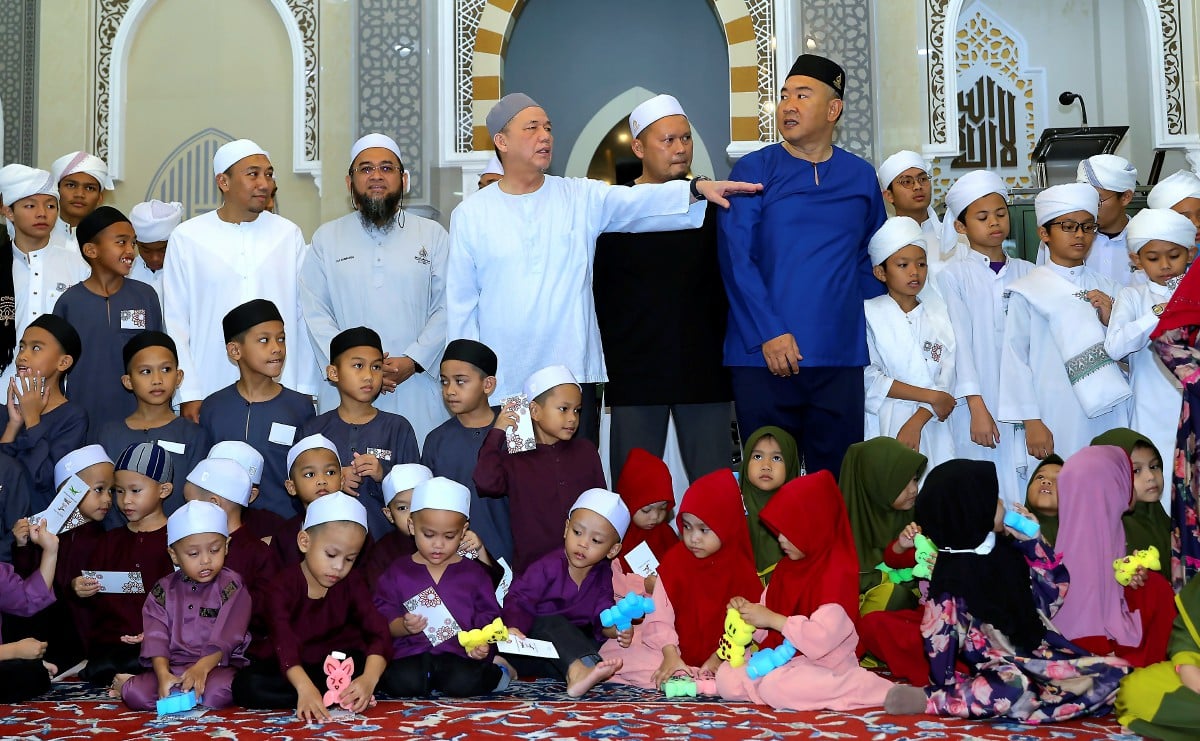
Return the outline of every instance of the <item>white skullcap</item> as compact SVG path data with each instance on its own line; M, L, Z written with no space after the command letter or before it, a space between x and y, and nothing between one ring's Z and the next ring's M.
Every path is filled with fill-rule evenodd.
M50 195L58 199L57 183L49 172L19 164L11 164L0 170L0 197L5 205L11 207L18 201L24 198L39 194Z
M328 438L320 434L312 434L295 443L289 450L286 457L286 469L289 475L296 460L301 454L310 450L321 448L331 451L340 463L340 455L335 444Z
M1095 188L1085 183L1070 183L1051 186L1038 193L1035 199L1036 224L1042 226L1062 215L1078 211L1087 211L1094 219L1098 212L1099 195Z
M1159 240L1189 248L1194 245L1196 230L1190 219L1172 209L1142 209L1129 222L1125 233L1129 252L1137 253L1148 241Z
M72 451L58 461L54 467L54 482L56 488L60 487L69 477L90 466L100 463L113 463L102 446L95 443Z
M129 212L129 217L139 243L152 243L166 241L174 229L181 223L183 216L183 204L178 202L164 202L156 199L136 204Z
M578 509L587 509L596 513L605 518L615 528L619 539L623 539L631 520L631 516L627 507L618 494L601 488L593 488L584 492L576 499L569 512L568 516Z
M228 143L219 148L214 155L213 162L214 175L220 175L242 159L255 155L263 155L269 159L271 155L250 139L239 139Z
M393 152L399 161L403 160L399 145L391 137L378 133L369 133L358 139L351 148L350 159L351 165L364 150L372 148L383 148Z
M524 93L517 92L506 95L498 101L488 113L485 120L489 135L493 137L502 129L522 110L533 107L541 107L534 100Z
M958 216L974 202L992 193L1000 195L1006 202L1009 194L1007 185L1004 180L994 173L986 170L975 170L960 176L947 192L945 197L946 209L943 221L940 247L941 253L952 255L960 252L953 247L957 244L959 235L955 226Z
M1194 172L1187 170L1181 170L1161 180L1149 193L1147 203L1148 207L1153 209L1172 208L1181 201L1188 198L1200 198L1200 179Z
M227 500L245 507L249 505L251 490L251 481L248 473L237 461L226 458L208 458L200 461L186 477L186 481Z
M470 517L470 491L466 486L445 477L434 477L417 485L414 490L410 510L414 513L423 509L434 509L458 512L468 518Z
M676 115L687 116L676 98L666 94L660 94L638 105L632 112L628 120L631 132L633 137L638 137L643 130L658 120L670 116Z
M504 175L504 169L499 159L495 153L493 153L481 174L495 174Z
M390 503L397 493L413 489L420 484L434 478L431 470L422 464L398 464L393 466L391 470L382 481L382 488L385 504Z
M913 168L917 168L929 175L929 166L921 155L911 150L901 150L885 159L878 169L877 174L881 190L886 190L901 173Z
M102 159L84 151L76 151L60 157L52 163L51 172L56 185L64 178L70 175L78 173L84 173L96 179L102 188L106 190L115 190L115 185L109 174L106 162Z
M1134 190L1137 184L1137 171L1130 162L1119 156L1108 154L1100 154L1088 158L1080 162L1077 169L1077 182L1086 183L1096 188L1121 193Z
M302 529L307 530L315 526L331 522L343 521L354 522L366 529L366 510L356 498L339 491L327 494L318 498L307 507Z
M246 442L234 440L219 442L212 446L208 454L208 458L216 459L221 458L233 460L243 467L249 476L253 485L260 485L264 463L264 456Z
M527 401L532 402L536 397L558 385L570 384L582 389L571 372L565 365L552 365L537 371L530 375L524 385L524 391Z
M168 517L167 525L167 541L170 546L187 536L203 533L213 533L228 537L229 535L227 514L213 502L201 501L188 501Z
M887 258L909 245L915 245L927 250L927 244L922 228L915 220L906 216L898 216L887 219L871 238L868 247L869 254L873 267L882 264Z

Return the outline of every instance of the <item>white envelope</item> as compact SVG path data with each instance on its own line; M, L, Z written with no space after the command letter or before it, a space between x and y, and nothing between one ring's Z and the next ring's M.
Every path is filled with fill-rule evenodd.
M500 405L501 413L516 412L518 416L516 428L505 428L508 453L516 453L534 450L536 446L536 440L527 399L523 393L504 398Z
M136 571L129 571L125 572L117 571L82 570L82 576L100 581L100 593L146 594L142 573Z
M659 563L648 544L644 541L624 555L625 560L633 572L645 577L656 574Z
M525 655L550 659L560 658L553 644L549 641L527 638L512 638L507 641L501 641L496 644L497 650L502 653Z
M72 475L64 484L47 509L28 517L31 525L42 521L45 528L54 533L58 534L63 531L63 527L77 508L79 503L91 488L76 475Z
M415 596L404 602L405 609L409 612L426 618L427 624L423 631L433 647L449 639L456 638L461 629L459 625L453 617L434 588L430 587Z

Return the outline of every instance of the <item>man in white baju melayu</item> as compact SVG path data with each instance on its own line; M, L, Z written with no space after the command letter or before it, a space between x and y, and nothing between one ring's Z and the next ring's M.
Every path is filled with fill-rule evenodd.
M1024 424L1027 450L1026 472L1033 471L1039 461L1053 452L1065 459L1089 444L1094 437L1113 428L1127 426L1131 390L1119 368L1104 349L1104 337L1117 284L1083 264L1097 225L1098 196L1093 186L1077 183L1049 187L1036 196L1035 207L1040 236L1048 247L1048 261L1011 285L1002 359L998 421Z
M440 355L446 343L445 294L445 269L449 240L442 225L406 211L402 205L408 177L397 142L384 135L373 133L360 138L351 149L351 163L346 183L355 204L355 211L321 226L316 232L300 274L300 299L314 352L322 367L327 366L330 341L340 332L356 326L368 326L381 336L385 353L384 392L375 403L378 408L404 416L412 424L420 445L429 431L449 417L441 398L439 379ZM339 405L339 396L332 384L324 384L318 400L322 413Z
M298 276L306 248L302 233L295 224L264 209L274 185L274 171L267 153L252 141L241 138L219 148L212 159L216 181L224 199L221 208L182 222L170 235L164 266L164 317L166 329L178 346L179 368L186 373L178 394L181 415L198 422L200 402L208 395L239 380L238 369L227 357L221 319L232 309L255 298L272 301L282 314L289 343L281 384L300 393L316 394L317 369L299 306Z
M759 192L761 185L702 179L630 186L610 186L595 180L546 176L552 158L553 140L549 115L526 94L512 93L501 99L487 116L488 129L505 172L495 187L487 187L463 201L452 213L447 278L447 338L475 339L489 346L500 358L495 399L520 393L525 379L535 371L555 363L567 366L585 389L580 432L595 442L599 425L595 385L607 379L591 286L596 237L604 231L644 232L699 228L705 216L705 199L727 207L726 194Z

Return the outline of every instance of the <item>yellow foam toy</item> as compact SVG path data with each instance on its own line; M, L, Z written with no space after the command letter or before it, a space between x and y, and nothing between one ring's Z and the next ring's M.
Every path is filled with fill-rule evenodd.
M459 631L458 639L463 648L469 653L478 647L486 644L509 640L509 633L501 618L496 618L493 622L483 628L475 629L468 631Z
M720 641L718 651L719 658L728 661L731 667L741 666L745 661L748 648L752 642L755 628L742 619L738 610L730 608L727 612L725 623L725 632Z
M1135 551L1132 555L1114 560L1113 565L1116 581L1123 586L1128 586L1139 566L1145 567L1149 571L1158 571L1161 567L1160 555L1158 550L1154 545L1149 548Z

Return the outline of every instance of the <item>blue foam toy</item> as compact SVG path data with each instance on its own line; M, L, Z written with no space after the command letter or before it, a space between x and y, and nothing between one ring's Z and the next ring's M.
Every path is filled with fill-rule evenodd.
M655 610L653 600L649 597L630 592L612 607L604 610L600 613L600 619L603 627L616 627L618 631L628 630L631 626L633 620L641 618Z
M752 679L759 679L771 671L781 666L795 656L797 649L786 639L777 648L761 650L755 653L747 662L747 675Z
M1009 527L1031 538L1036 537L1040 531L1040 527L1038 523L1012 511L1006 511L1003 521L1004 525Z
M177 713L186 712L194 708L197 704L197 698L194 690L190 690L186 692L174 692L167 697L157 700L156 707L158 715L165 715Z

